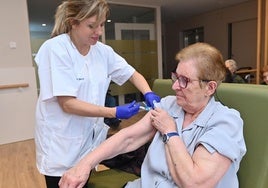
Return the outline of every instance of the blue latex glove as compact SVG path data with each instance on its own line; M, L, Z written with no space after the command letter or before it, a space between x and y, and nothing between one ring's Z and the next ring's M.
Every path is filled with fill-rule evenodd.
M156 103L160 102L160 100L161 98L153 92L148 92L144 94L145 101L148 107L150 107L154 108L154 102L158 102Z
M127 119L138 113L139 111L140 104L136 103L136 101L132 101L134 102L125 105L117 106L116 109L116 118L123 119Z

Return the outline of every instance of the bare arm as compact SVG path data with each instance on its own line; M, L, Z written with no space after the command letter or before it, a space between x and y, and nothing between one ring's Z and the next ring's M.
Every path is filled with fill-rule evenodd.
M231 161L226 156L221 155L217 152L210 154L206 149L206 148L199 144L192 157L188 153L185 146L179 137L172 137L166 145L166 154L168 161L168 165L172 176L177 185L184 187L211 188L215 187L217 183L223 176L231 165Z
M57 99L60 105L64 112L72 114L81 115L79 116L98 117L103 117L112 118L116 116L116 108L114 107L105 107L92 104L82 101L74 97L70 96L58 96ZM150 87L145 79L141 74L136 71L135 71L133 75L129 79L132 84L141 92L144 94L151 91Z
M92 104L82 101L74 97L68 96L58 96L57 99L60 105L64 112L81 116L96 117L106 117L110 118L115 117L116 112L116 108L114 106L113 108L109 107L105 107Z
M151 140L154 135L156 131L151 125L150 118L150 112L148 112L141 120L131 126L121 130L116 134L105 141L93 151L85 156L77 165L66 172L62 177L59 184L60 188L64 188L66 187L71 188L82 187L86 182L89 176L91 170L98 164L102 161L106 159L111 158L119 154L128 152L136 149Z
M205 147L201 145L198 146L194 152L193 157L189 154L186 147L180 137L176 136L172 136L169 140L165 146L165 151L169 170L173 179L175 183L181 187L186 188L190 187L205 188L215 187L217 183L227 171L231 164L231 160L225 156L221 155L217 152L209 153ZM162 133L175 132L176 130L176 126L173 118L168 115L165 111L159 108L155 108L157 109L151 111L152 117L152 125Z
M152 91L150 87L145 79L141 74L136 71L135 71L133 75L131 76L129 80L140 92L144 94L148 92L151 92Z

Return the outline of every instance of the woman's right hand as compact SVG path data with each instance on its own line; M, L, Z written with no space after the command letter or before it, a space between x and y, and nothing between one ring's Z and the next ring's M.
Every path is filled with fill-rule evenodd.
M156 107L155 109L150 111L151 113L151 123L157 130L163 134L170 132L176 132L177 130L177 128L174 119L164 110L160 108Z
M79 164L70 169L64 173L60 180L58 185L59 185L60 188L83 188L83 187L87 182L90 174L90 170L88 170L87 166L80 165L80 167Z

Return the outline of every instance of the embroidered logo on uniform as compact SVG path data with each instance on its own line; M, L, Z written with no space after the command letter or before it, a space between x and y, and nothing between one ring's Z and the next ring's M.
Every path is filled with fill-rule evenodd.
M84 78L75 78L78 80L84 80Z

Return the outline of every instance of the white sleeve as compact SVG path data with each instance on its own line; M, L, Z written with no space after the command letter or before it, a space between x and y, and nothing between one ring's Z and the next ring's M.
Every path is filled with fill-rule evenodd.
M38 71L40 83L40 89L42 100L46 100L60 95L63 96L76 96L78 85L72 68L72 64L71 59L68 54L66 49L61 46L54 43L53 46L48 43L44 43L41 47L35 59L38 66Z

